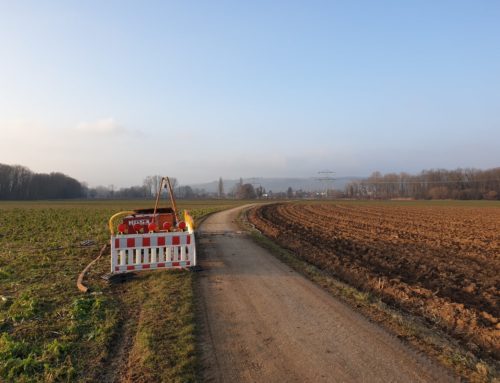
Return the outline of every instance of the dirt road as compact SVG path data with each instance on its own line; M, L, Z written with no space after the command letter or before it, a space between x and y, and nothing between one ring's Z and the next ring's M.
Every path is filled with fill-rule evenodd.
M285 265L255 243L237 228L234 222L241 208L237 208L213 215L205 220L199 230L200 263L203 269L200 274L198 291L200 295L199 314L202 318L202 353L205 380L219 382L444 382L453 380L446 373L409 349L397 339L367 320Z

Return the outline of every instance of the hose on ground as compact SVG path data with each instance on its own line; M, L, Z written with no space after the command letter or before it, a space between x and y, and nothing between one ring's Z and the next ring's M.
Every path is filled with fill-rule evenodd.
M101 258L105 251L108 245L106 243L101 249L99 255L87 265L79 275L77 281L77 286L80 291L84 293L86 293L87 292L89 288L83 284L83 280L85 275L92 265Z

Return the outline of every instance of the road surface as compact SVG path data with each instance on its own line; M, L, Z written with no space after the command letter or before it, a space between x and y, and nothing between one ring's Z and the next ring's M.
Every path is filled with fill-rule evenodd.
M264 249L255 244L234 222L242 208L237 208L212 215L203 222L198 231L198 237L201 271L197 291L200 296L198 312L201 317L201 347L205 381L210 382L420 382L440 382L453 381L450 376L425 358L415 353L396 338L369 321L281 262Z

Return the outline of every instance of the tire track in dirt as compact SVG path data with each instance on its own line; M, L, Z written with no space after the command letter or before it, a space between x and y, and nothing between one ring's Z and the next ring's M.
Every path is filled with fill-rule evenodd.
M136 337L136 335L141 316L142 306L138 305L133 305L120 298L119 303L122 309L119 328L117 330L116 339L109 353L110 357L106 364L106 369L100 377L95 381L106 383L130 382L132 367L130 361L130 356ZM125 282L116 287L116 295L120 297L127 293L127 287Z

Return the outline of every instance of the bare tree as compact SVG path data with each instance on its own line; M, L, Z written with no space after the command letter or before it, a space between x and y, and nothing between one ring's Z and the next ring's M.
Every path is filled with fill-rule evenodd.
M220 198L224 198L224 186L223 182L222 177L220 177L218 183L218 197Z
M440 199L448 198L457 199L497 199L500 194L500 168L481 170L468 168L452 170L438 169L425 170L416 175L410 175L406 173L383 175L379 172L375 172L367 179L350 183L346 188L346 196L353 198L379 198L386 199L395 198Z
M244 184L239 187L236 194L236 198L241 199L255 199L256 195L255 190L252 184L246 183L248 184Z
M159 190L162 177L161 175L154 175L152 176L151 176L153 183L153 196L155 196L157 195Z
M157 196L162 178L162 176L160 175L153 175L145 177L145 178L143 182L144 187L147 189L150 196ZM173 181L174 179L176 184L176 182L175 178L170 178L172 185L173 189L175 186Z
M149 195L150 196L154 195L154 181L152 176L147 176L146 178L145 176L143 183L144 187L147 191Z

